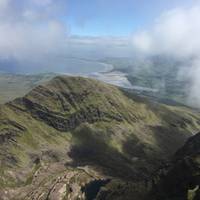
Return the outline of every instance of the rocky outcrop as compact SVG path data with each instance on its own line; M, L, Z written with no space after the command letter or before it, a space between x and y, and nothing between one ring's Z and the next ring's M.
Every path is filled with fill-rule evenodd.
M8 120L0 120L0 123L2 127L0 130L0 144L2 145L9 142L16 142L15 138L21 133L22 133L26 130L23 126L19 124L14 121Z
M28 112L30 112L33 117L39 120L43 121L54 128L60 131L68 131L74 129L82 123L86 122L90 123L94 123L99 121L103 121L107 122L112 120L121 121L123 120L121 116L119 115L113 115L107 112L100 110L100 108L96 107L91 107L93 106L78 109L78 110L72 113L64 114L53 112L47 108L33 102L26 98L23 98L22 101Z
M154 199L159 200L166 200L170 199L179 200L198 200L200 196L199 197L200 189L200 133L199 133L189 139L182 148L177 151L168 167L163 168L162 170L164 173L158 175L159 180L155 186L153 193Z

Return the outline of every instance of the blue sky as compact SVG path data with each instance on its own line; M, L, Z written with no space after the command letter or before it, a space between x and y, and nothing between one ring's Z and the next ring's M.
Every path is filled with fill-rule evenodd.
M114 36L121 36L128 35L132 33L141 29L148 28L154 21L159 15L168 10L178 7L182 6L187 6L195 2L191 0L68 0L67 10L66 21L69 27L71 35L103 36L107 35Z
M186 56L190 57L200 51L200 41L199 37L200 33L200 0L99 0L0 0L0 63L13 63L13 66L25 68L27 67L32 68L36 66L39 68L43 66L47 67L66 66L65 60L61 59L67 57L77 57L94 59L98 59L108 57L131 57L142 54L157 54L161 52L164 54L181 54L179 56ZM62 60L62 63L58 63L58 60Z

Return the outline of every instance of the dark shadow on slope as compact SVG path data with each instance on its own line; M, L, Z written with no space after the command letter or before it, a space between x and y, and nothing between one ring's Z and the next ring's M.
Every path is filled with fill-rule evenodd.
M171 159L174 154L185 142L189 136L189 134L184 131L179 130L178 132L176 128L170 128L162 126L158 126L154 127L153 126L149 126L147 130L149 130L147 134L148 134L149 138L153 138L152 143L142 143L137 137L133 135L129 136L123 144L123 149L124 155L130 159L134 164L136 170L148 177L148 179L151 179L157 171L158 170L164 166L168 165L169 160L171 160Z
M101 188L109 183L111 181L108 179L104 180L96 180L92 181L87 184L81 189L83 193L84 191L86 198L86 200L94 200L96 197Z
M150 127L152 126L147 127L149 138L153 137L152 144L143 142L133 134L126 138L122 145L122 153L120 152L109 144L110 138L109 134L104 130L100 131L92 125L87 124L80 127L73 132L73 136L75 141L69 154L73 161L73 166L84 166L86 165L95 166L97 170L108 176L118 178L126 182L129 181L138 185L142 184L142 190L138 189L139 193L149 191L153 186L157 184L160 178L157 172L164 166L167 166L170 158L177 150L181 146L182 146L189 135L184 129L180 129L172 125L168 127L164 126ZM163 175L164 171L161 175Z
M80 128L73 132L73 137L75 138L75 142L71 149L69 155L73 160L73 165L76 166L92 165L98 167L106 175L119 178L126 180L145 180L149 179L155 171L161 167L164 163L170 159L170 158L180 146L182 146L187 138L187 136L179 132L173 131L165 127L148 127L153 130L147 134L151 134L155 141L155 144L142 143L136 136L132 135L126 138L122 145L123 149L121 154L119 151L108 144L109 138L104 131L101 132L97 130L92 128L88 125L82 125Z
M161 126L157 126L155 127L148 127L152 130L153 136L157 144L158 148L162 150L162 154L166 155L165 156L170 158L185 142L188 138L189 136L188 132L184 131L177 131L177 129L175 128L169 128Z
M69 155L73 160L73 166L80 166L91 165L100 169L105 175L120 178L126 180L133 180L135 181L142 178L142 175L138 173L135 169L134 164L131 160L107 144L107 140L103 133L93 130L92 130L87 126L82 126L82 128L74 132L73 135L76 139L76 143L72 147Z
M144 144L142 144L136 136L132 135L133 136L129 136L126 140L123 145L123 152L131 157L144 157L145 155L145 153L144 148L145 148Z
M145 180L149 180L151 176L151 174L165 162L165 157L164 157L151 146L149 144L145 144L140 141L137 137L133 136L129 136L123 144L123 151L126 156L134 163L135 167L140 174L143 174L144 177L146 177Z

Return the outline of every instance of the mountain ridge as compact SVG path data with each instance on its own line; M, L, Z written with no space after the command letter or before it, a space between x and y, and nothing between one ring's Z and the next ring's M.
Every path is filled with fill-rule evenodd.
M43 200L49 192L48 188L61 173L65 177L64 173L68 171L74 176L78 175L85 177L82 183L72 181L72 185L76 185L76 189L65 192L69 195L87 195L81 189L81 184L86 185L95 180L103 180L109 180L106 187L109 193L113 193L113 199L115 199L116 186L121 190L127 190L127 200L133 193L141 196L142 192L135 186L128 189L124 188L124 184L128 183L133 186L137 182L141 182L144 189L147 190L144 182L159 165L166 160L191 136L199 130L199 124L200 118L199 113L183 107L176 107L150 102L148 100L126 92L114 86L91 79L78 77L59 76L47 83L37 87L23 97L15 100L4 105L0 106L0 136L1 146L0 150L1 166L1 190L3 199L9 198L13 200L13 196L19 195L19 199L29 199L24 197L31 191L38 191L29 198L39 198L38 194L44 194ZM45 189L36 185L44 181L49 186ZM66 180L63 185L59 185L60 189L65 185L72 186ZM96 195L102 196L100 187ZM85 172L81 173L79 167L89 172ZM41 176L35 176L39 169ZM48 166L50 172L44 170ZM92 177L99 177L97 179L91 178ZM49 181L48 177L53 177ZM53 167L57 164L57 168ZM10 189L14 187L14 191Z

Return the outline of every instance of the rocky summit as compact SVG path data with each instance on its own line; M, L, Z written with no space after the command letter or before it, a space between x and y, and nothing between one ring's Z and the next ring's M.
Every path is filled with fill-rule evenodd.
M186 141L190 137L200 130L200 116L199 112L183 106L171 106L154 102L130 93L120 88L91 79L77 77L59 76L48 82L35 88L25 96L0 106L0 196L2 200L65 200L69 199L74 200L105 200L130 200L140 200L145 199L147 195L152 194L152 199L165 199L161 197L154 197L161 190L173 197L175 186L170 182L173 178L182 183L178 189L183 196L189 190L199 191L198 184L195 182L198 176L193 170L198 162L199 145L191 138L182 149L173 155ZM163 180L157 173L167 163L172 163L170 170L167 166ZM186 169L190 169L189 174L183 179L179 173L184 173ZM163 190L163 184L167 185Z

